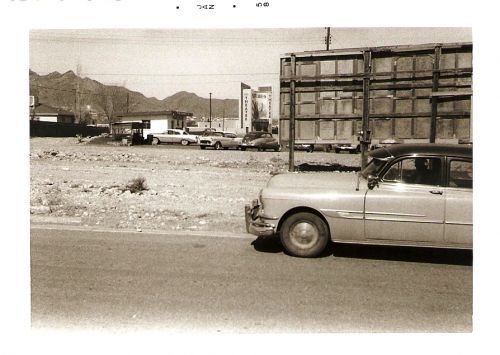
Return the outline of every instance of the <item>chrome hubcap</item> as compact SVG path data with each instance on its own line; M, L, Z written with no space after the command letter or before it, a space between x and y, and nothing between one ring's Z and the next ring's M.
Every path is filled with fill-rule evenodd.
M299 222L293 226L293 227L290 231L290 238L293 244L301 248L309 248L313 246L318 241L319 237L319 233L317 228L313 224L306 222Z

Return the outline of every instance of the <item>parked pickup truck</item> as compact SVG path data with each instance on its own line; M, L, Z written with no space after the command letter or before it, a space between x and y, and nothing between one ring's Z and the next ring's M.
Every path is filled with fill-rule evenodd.
M229 132L205 132L200 138L200 149L206 149L207 147L212 148L217 150L224 149L228 149L230 148L235 149L240 149L241 142L242 138L238 138L235 133Z

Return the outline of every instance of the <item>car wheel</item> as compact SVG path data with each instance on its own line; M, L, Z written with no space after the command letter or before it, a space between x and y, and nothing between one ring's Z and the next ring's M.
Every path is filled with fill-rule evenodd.
M200 149L205 150L206 148L206 146L200 145Z
M334 153L338 153L336 154L340 153L340 149L336 148L334 151L336 152Z
M189 145L189 141L183 139L182 141L181 139L181 143L184 147L185 146Z
M281 151L281 145L278 145L274 150L277 152Z
M160 144L160 140L156 137L153 137L151 141L152 146L153 145L157 145Z
M215 151L216 150L220 150L222 147L221 143L220 142L216 142L214 146Z
M284 222L280 231L280 239L285 250L291 255L301 257L314 257L320 255L326 247L330 239L328 227L322 218L312 213L306 212L299 212L288 217Z
M332 150L332 146L328 144L328 145L325 146L325 152L330 152Z
M314 145L310 145L307 150L307 152L312 153L314 150Z

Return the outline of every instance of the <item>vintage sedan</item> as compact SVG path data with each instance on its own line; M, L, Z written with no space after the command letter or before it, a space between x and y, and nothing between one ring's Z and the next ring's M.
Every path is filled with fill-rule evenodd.
M148 140L154 145L163 143L176 144L174 143L185 145L193 144L194 143L198 143L199 139L197 135L190 134L185 131L181 129L169 129L160 133L156 133L148 134Z
M247 231L258 236L266 237L278 234L285 250L291 255L303 257L314 257L322 253L330 241L348 243L472 249L472 146L435 144L400 144L374 150L368 154L371 159L365 168L358 173L284 173L273 176L257 198L245 207Z
M255 149L261 151L269 150L280 151L281 147L278 141L271 133L260 131L256 131L254 132L250 132L245 135L240 146L240 150Z
M241 138L237 137L235 133L229 132L205 132L200 139L200 149L212 148L217 150L224 149L239 149L241 142Z

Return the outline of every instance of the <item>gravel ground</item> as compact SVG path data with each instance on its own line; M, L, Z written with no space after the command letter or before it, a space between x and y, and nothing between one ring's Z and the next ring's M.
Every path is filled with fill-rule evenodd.
M76 138L30 138L30 202L32 221L53 220L58 221L70 220L74 224L121 229L154 230L202 230L233 232L240 233L245 231L244 216L244 205L255 198L272 174L288 169L288 152L219 151L201 150L197 147L162 146L120 146L101 138L91 141L78 142ZM360 161L359 155L318 152L311 153L295 152L296 164L322 164L338 170L346 166L358 168ZM147 189L133 194L126 186L135 178L144 178ZM324 174L340 174L331 171Z

